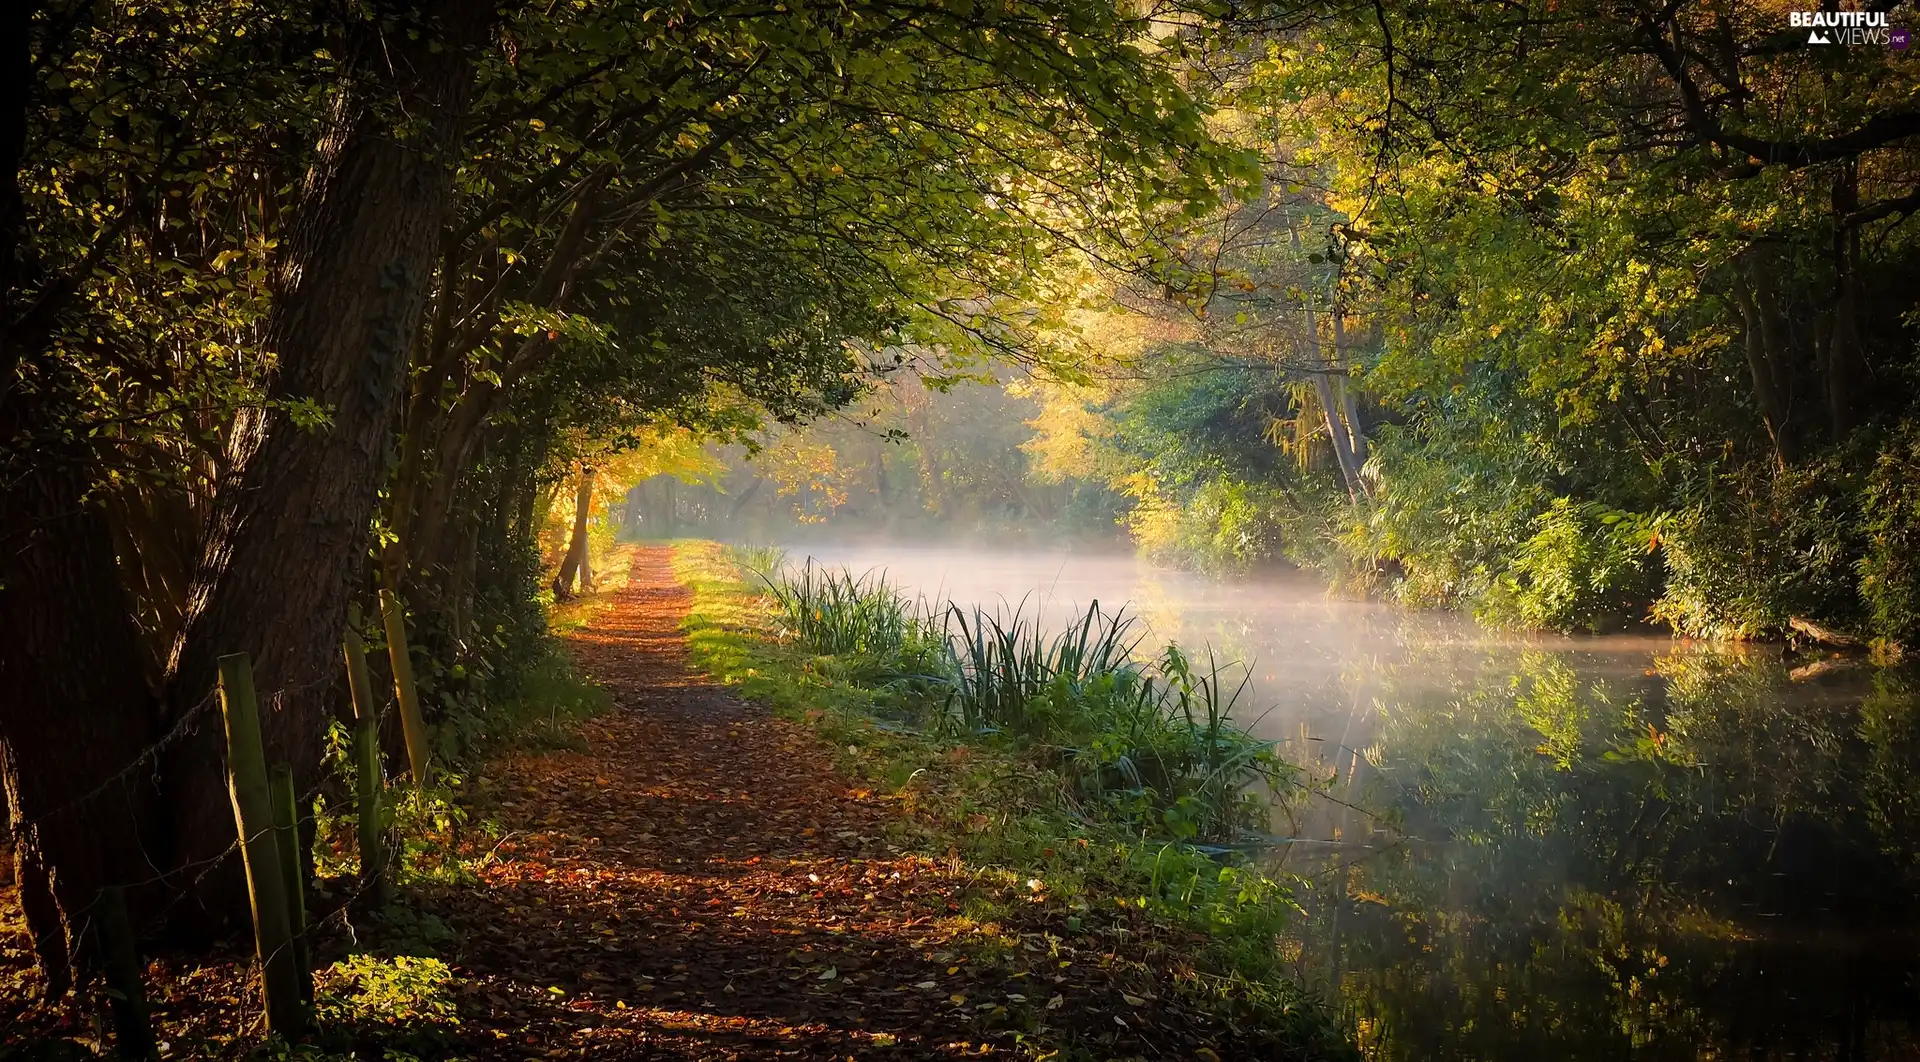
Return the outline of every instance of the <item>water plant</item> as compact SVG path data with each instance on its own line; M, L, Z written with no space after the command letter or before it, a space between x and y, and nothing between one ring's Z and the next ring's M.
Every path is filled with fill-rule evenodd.
M817 665L858 680L904 693L921 726L957 740L996 743L1042 759L1070 782L1069 800L1084 818L1127 823L1144 835L1188 843L1222 843L1261 828L1265 799L1286 790L1294 770L1244 727L1245 671L1208 656L1202 669L1176 644L1143 661L1140 634L1125 609L1106 611L1097 601L1050 634L1025 603L997 611L948 603L937 613L879 575L821 568L809 562L798 568L770 565L757 571L788 640L824 658Z
M754 574L763 580L782 572L788 565L787 552L778 546L739 544L725 547L728 558L741 569Z
M1043 637L1036 617L1026 616L1023 602L1008 614L947 604L943 636L947 667L946 722L954 729L973 732L1007 731L1042 737L1058 722L1048 716L1075 710L1093 697L1107 698L1138 686L1138 670L1131 658L1139 639L1131 635L1132 621L1123 611L1108 614L1096 602L1052 638Z
M782 569L760 574L793 640L819 654L895 657L923 638L925 625L919 610L879 573L870 572L857 576L849 571L818 567L810 560L799 569Z

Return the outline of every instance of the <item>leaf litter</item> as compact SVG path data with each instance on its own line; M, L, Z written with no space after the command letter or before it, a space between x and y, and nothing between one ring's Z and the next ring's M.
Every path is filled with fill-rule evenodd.
M500 825L514 831L474 887L449 887L434 907L455 932L453 963L464 1001L459 1045L477 1057L523 1057L534 1044L550 1057L795 1058L1041 1057L1067 1043L1107 1058L1192 1057L1197 1048L1224 1049L1237 1038L1217 1020L1152 990L1153 971L1128 951L1124 924L1065 943L1067 912L1028 902L992 927L961 918L976 877L946 857L895 850L885 841L898 809L834 772L831 752L803 725L774 717L693 672L680 629L692 596L675 581L667 548L640 548L610 607L569 638L577 663L611 693L615 708L582 726L588 751L512 757L490 770ZM565 998L526 988L550 984L566 989Z
M1154 986L1172 978L1165 957L1193 945L1123 909L1090 916L1053 905L1040 888L988 925L964 915L981 879L950 853L902 851L885 840L900 808L834 772L831 751L808 728L745 702L692 669L681 629L692 595L675 580L668 548L637 548L626 584L566 639L578 664L611 693L613 709L580 725L584 750L509 754L490 764L470 797L503 831L465 881L410 885L406 917L444 927L432 949L448 965L453 1014L426 1028L357 1029L353 1057L381 1057L394 1042L419 1059L685 1059L1052 1058L1059 1051L1100 1058L1276 1058L1269 1044ZM147 969L156 1023L181 1057L236 1057L259 1040L244 948L188 960L160 958ZM34 1015L45 1034L74 1023L25 1002L11 1017ZM24 951L7 925L9 971L18 984Z

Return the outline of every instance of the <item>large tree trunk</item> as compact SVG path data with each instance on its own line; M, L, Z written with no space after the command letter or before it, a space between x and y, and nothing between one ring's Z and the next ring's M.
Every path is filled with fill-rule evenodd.
M542 490L532 473L522 473L523 482L513 485L513 525L510 540L517 548L524 546L530 548L537 536L536 524Z
M1319 371L1311 373L1317 401L1321 407L1331 446L1341 478L1351 500L1357 503L1361 496L1360 476L1350 449L1350 441L1341 420L1340 408L1327 372Z
M1365 493L1352 446L1352 438L1343 419L1344 404L1335 393L1331 375L1340 370L1337 349L1330 352L1323 346L1318 331L1317 315L1310 309L1305 315L1307 329L1319 361L1324 368L1310 371L1317 401L1321 407L1331 445L1342 480L1351 500L1357 503ZM1340 311L1335 309L1335 318L1338 325Z
M139 630L118 577L107 515L89 498L91 454L60 414L62 393L76 385L47 350L46 338L64 299L50 289L28 249L30 226L18 184L35 81L30 28L39 4L23 0L0 7L0 253L0 803L6 810L20 900L41 969L56 997L70 986L75 962L88 959L90 910L104 885L133 885L146 877L143 845L153 805L144 758L152 737L154 698L140 668ZM145 890L130 893L139 926Z
M84 497L88 485L79 455L42 456L36 467L6 477L7 488L0 498L0 781L4 781L21 902L40 965L55 996L68 988L74 959L85 959L90 911L103 886L132 884L150 878L146 845L155 806L148 755L155 701L140 669L139 633L119 580L106 515ZM137 889L132 896L138 913L144 895Z
M1352 404L1343 389L1338 395L1330 375L1343 372L1344 313L1336 293L1333 309L1334 340L1330 351L1320 338L1317 315L1311 308L1305 308L1304 315L1307 335L1320 368L1310 371L1317 401L1321 407L1338 470L1351 500L1357 504L1366 492L1360 473L1361 459L1356 457L1355 442L1360 433L1357 419L1353 422L1350 433L1345 417ZM1296 256L1302 252L1298 228L1290 228L1290 242Z
M176 718L211 695L219 655L250 652L263 704L262 728L270 759L290 762L302 793L314 782L348 600L363 577L370 523L400 401L407 356L423 315L434 257L451 193L450 157L471 90L473 46L492 9L443 0L430 6L415 36L363 27L362 57L337 102L334 131L315 166L290 241L266 334L280 367L270 393L279 402L312 401L332 412L330 424L301 428L278 403L255 414L236 431L236 480L222 489L208 530L189 613L173 655L169 701ZM171 863L177 871L220 863L219 874L195 873L179 882L198 902L184 906L184 930L195 933L234 921L246 911L236 859L225 857L233 839L218 726L200 726L167 757L163 778L175 844ZM395 128L411 116L426 116L425 129L408 134Z
M1355 480L1362 492L1366 492L1363 471L1369 457L1369 446L1359 419L1357 401L1350 385L1350 365L1345 358L1345 313L1341 308L1336 308L1333 324L1334 337L1333 360L1340 373L1332 383L1348 446L1348 457L1354 471Z
M569 546L553 585L555 598L564 599L573 596L572 586L577 575L582 590L589 589L591 578L588 554L588 522L590 514L595 471L592 467L583 465L579 475L573 524Z
M1857 421L1855 412L1857 385L1863 363L1860 328L1859 229L1845 225L1844 218L1858 208L1858 181L1856 165L1848 163L1834 180L1832 197L1835 226L1832 249L1835 286L1833 322L1824 354L1822 367L1831 441L1842 442L1851 432Z
M456 403L434 441L434 457L415 466L413 481L397 486L393 525L401 531L401 539L387 556L388 577L397 581L409 572L428 573L441 563L446 523L451 516L460 478L469 467L480 443L499 388L479 382ZM399 508L400 498L407 498L407 509Z

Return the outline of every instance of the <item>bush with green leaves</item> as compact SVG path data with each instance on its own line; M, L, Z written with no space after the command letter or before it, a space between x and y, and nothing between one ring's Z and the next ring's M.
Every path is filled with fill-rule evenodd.
M1206 371L1178 374L1151 383L1107 412L1113 433L1101 443L1115 463L1128 472L1119 482L1134 503L1123 520L1137 546L1158 561L1208 572L1238 572L1282 560L1293 547L1284 533L1287 512L1298 504L1287 495L1303 481L1297 461L1269 440L1275 425L1298 410L1271 373L1247 367L1207 364Z
M1606 510L1595 504L1580 504L1569 498L1557 498L1534 520L1534 532L1514 550L1505 570L1474 605L1475 617L1489 624L1534 629L1599 632L1643 619L1659 582L1657 521L1640 515Z
M1661 533L1661 551L1668 567L1664 590L1652 611L1655 618L1690 636L1741 638L1772 637L1786 633L1791 617L1804 616L1842 630L1866 628L1871 621L1865 600L1860 559L1867 551L1861 480L1854 457L1829 457L1797 467L1762 471L1739 470L1718 474L1703 492L1708 495L1668 518Z
M1414 607L1471 607L1493 588L1513 552L1533 534L1535 518L1549 506L1552 495L1539 485L1544 476L1536 458L1509 436L1483 428L1470 431L1456 426L1446 430L1384 430L1374 442L1374 463L1381 481L1373 497L1342 512L1337 543L1346 567L1361 584L1384 579L1382 589L1401 603Z
M1873 628L1879 636L1909 648L1920 648L1920 425L1909 425L1882 451L1869 477L1863 499L1863 528L1868 544L1859 565L1861 591L1872 616Z

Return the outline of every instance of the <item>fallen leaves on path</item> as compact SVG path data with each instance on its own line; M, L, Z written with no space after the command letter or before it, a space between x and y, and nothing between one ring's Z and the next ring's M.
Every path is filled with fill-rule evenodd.
M488 765L475 798L502 831L467 883L411 885L402 917L443 923L427 958L374 959L441 986L453 1005L360 998L357 1018L321 1036L323 1045L378 1059L389 1044L422 1059L692 1059L1047 1058L1064 1045L1092 1058L1208 1059L1265 1056L1161 986L1184 950L1196 944L1125 910L1077 914L1052 904L1041 883L980 874L954 856L903 851L887 843L899 806L836 774L829 752L805 725L778 719L692 672L680 628L691 594L675 582L667 549L635 550L628 583L600 599L567 639L577 664L611 693L613 710L583 724L584 751L514 754ZM147 968L156 1027L175 1057L236 1057L257 1041L258 1005L242 940L220 956L162 957ZM29 1033L98 1041L82 1008L37 1005L25 990L0 1008L8 1039ZM0 920L0 983L29 984L28 958L19 926ZM330 958L370 943L384 952L376 927L352 928L336 910L320 947ZM373 992L336 968L321 977L322 998ZM977 921L983 901L999 914Z
M462 1003L459 1048L483 1057L840 1058L1044 1055L1046 1045L1069 1038L1103 1057L1189 1057L1220 1033L1142 980L1140 970L1111 951L1069 943L1041 910L1026 925L976 923L962 915L975 880L958 862L895 851L884 840L893 809L835 774L826 750L802 726L777 719L692 674L679 630L690 596L674 582L666 549L644 549L635 557L629 582L587 630L570 637L577 663L611 692L615 708L583 727L589 751L510 758L491 769L492 813L509 832L474 888L448 887L431 905L454 931L453 957Z

